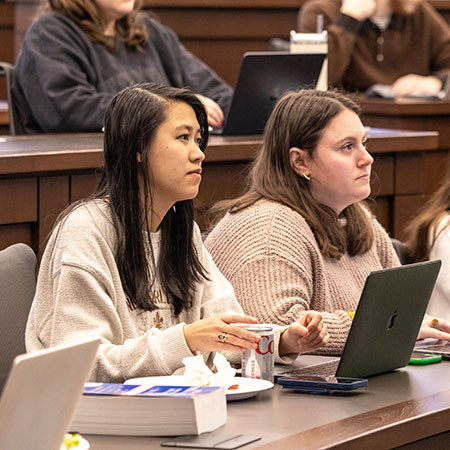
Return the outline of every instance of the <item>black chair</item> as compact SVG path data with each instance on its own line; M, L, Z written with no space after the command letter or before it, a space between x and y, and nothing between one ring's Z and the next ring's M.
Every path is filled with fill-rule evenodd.
M9 123L9 131L10 135L24 134L23 128L20 121L18 112L16 110L13 103L11 91L12 81L14 68L11 64L6 62L0 61L0 76L6 77L6 86L8 107Z
M0 393L3 388L13 360L16 356L25 352L25 330L29 312L35 294L36 282L35 270L36 266L36 256L33 250L25 244L19 243L0 251L0 318L1 322L0 329Z
M393 246L402 265L409 264L413 262L410 257L408 253L406 244L399 240L391 237L391 241Z

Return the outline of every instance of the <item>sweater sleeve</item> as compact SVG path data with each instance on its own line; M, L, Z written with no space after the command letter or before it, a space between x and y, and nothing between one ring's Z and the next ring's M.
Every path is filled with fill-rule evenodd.
M85 34L67 18L59 14L51 14L42 18L32 25L26 36L15 70L13 93L22 114L31 125L44 132L100 131L103 125L104 114L113 94L101 91L96 87L100 81L90 56L90 49L92 45Z
M182 366L182 357L193 356L184 338L182 321L171 321L165 329L155 328L148 312L141 309L130 310L122 286L114 255L115 235L104 205L92 205L75 208L53 232L42 258L35 297L28 320L26 332L26 351L32 351L78 340L85 336L96 336L101 338L101 344L90 375L91 381L123 382L126 378L156 375L169 375Z
M450 322L450 218L447 214L439 223L430 238L434 241L430 250L430 260L440 259L442 264L430 302L427 312L436 317L441 317Z
M180 87L190 87L196 92L212 99L218 103L226 113L230 105L233 91L231 87L222 79L208 66L202 61L185 48L176 35L171 29L160 24L152 19L148 18L148 24L152 43L156 48L166 71L166 73L173 86Z
M438 77L443 83L450 83L450 79L447 81L450 75L450 26L436 10L430 5L425 2L419 5L424 9L424 14L427 18L426 21L431 23L429 27L431 34L430 42L431 64L430 70L432 74Z
M152 328L139 337L128 338L124 337L124 322L114 302L114 295L109 293L111 288L108 278L76 266L65 263L53 281L53 290L54 294L53 307L42 319L37 314L33 314L31 328L42 339L49 339L45 346L52 346L77 340L80 336L93 335L100 337L102 341L90 376L91 381L121 382L132 377L171 374L182 365L182 357L193 356L185 341L181 324L162 330Z
M313 304L313 292L315 288L311 268L307 260L303 268L284 258L276 255L270 254L250 259L238 269L230 280L235 288L237 296L247 314L257 317L262 323L275 323L286 326L299 319L307 312L314 309L321 313L330 335L330 340L326 347L319 349L316 353L327 354L341 354L351 323L349 315L344 311L325 311Z
M227 279L221 273L213 261L211 256L202 243L202 259L203 265L207 270L209 279L205 282L204 286L202 306L202 318L224 313L239 314L244 314L243 310L236 298L233 287ZM279 342L281 333L285 330L286 326L279 326L274 322L272 326L274 333L274 357L276 362L290 364L293 360L290 356L285 356L281 357L279 354ZM243 354L236 352L223 352L229 361L239 365Z
M335 6L323 7L323 1L313 1L305 3L299 12L298 27L298 31L304 33L314 33L316 29L317 16L321 14L324 19L324 27L328 32L328 81L330 86L337 86L342 85L343 77L350 64L358 33L363 23L351 17L339 12L338 2L334 2Z

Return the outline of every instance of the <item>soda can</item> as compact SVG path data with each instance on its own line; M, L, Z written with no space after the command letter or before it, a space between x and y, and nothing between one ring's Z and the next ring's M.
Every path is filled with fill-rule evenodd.
M261 336L261 339L256 349L248 349L243 353L242 362L242 376L244 377L265 379L273 382L274 356L274 338L273 327L266 325L252 325L245 328L245 329Z

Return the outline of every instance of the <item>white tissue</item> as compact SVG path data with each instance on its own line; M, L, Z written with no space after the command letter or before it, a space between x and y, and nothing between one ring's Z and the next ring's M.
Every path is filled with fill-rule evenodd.
M217 352L214 358L214 363L218 373L214 373L206 366L202 355L198 355L193 357L187 357L182 360L185 367L184 377L190 385L199 386L222 386L226 388L233 384L233 380L235 376L236 372L230 365L224 356Z

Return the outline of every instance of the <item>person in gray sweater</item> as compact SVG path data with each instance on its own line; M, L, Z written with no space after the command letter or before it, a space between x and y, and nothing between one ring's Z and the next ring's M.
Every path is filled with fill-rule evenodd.
M200 352L225 351L232 361L240 361L240 353L248 348L256 348L261 337L245 329L245 325L256 323L256 319L244 315L230 284L218 270L202 243L200 231L194 222L192 199L197 195L208 136L208 124L203 103L189 90L148 83L127 88L116 95L106 113L104 139L104 172L98 188L91 198L74 204L59 218L46 246L40 266L36 292L26 327L26 349L32 351L80 339L91 335L100 336L102 340L90 377L92 381L121 382L129 378L156 375L170 375L183 366L182 359ZM327 343L328 334L319 313L312 313L286 327L275 327L274 355L279 362L289 362L300 353L310 351Z
M39 18L28 30L14 71L12 91L13 101L25 133L36 133L101 131L106 107L117 92L130 85L145 82L155 82L176 87L190 87L199 94L207 109L209 122L213 126L220 126L231 101L232 89L211 69L183 46L174 32L161 24L149 15L139 11L139 1L123 0L112 2L108 0L47 0L47 13Z

